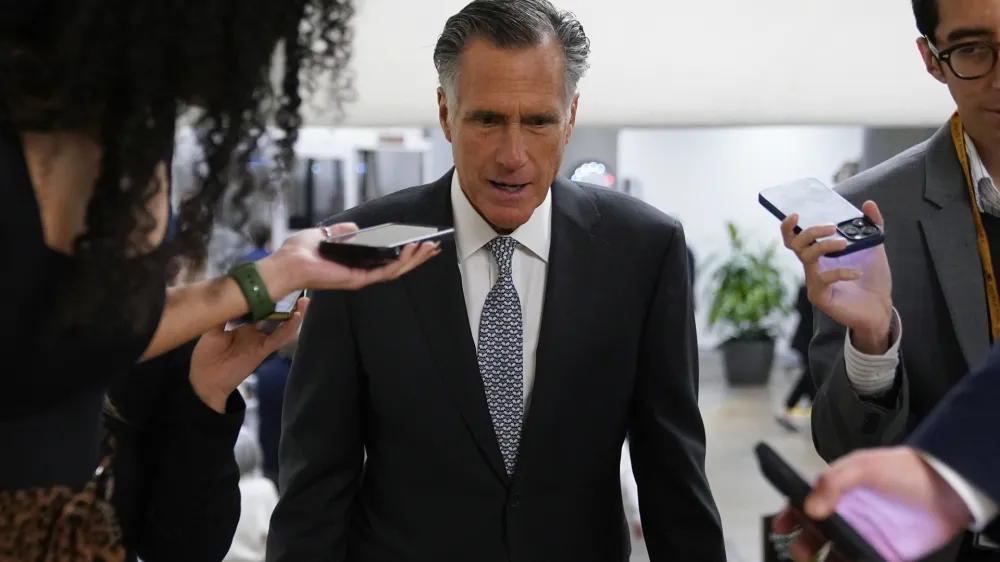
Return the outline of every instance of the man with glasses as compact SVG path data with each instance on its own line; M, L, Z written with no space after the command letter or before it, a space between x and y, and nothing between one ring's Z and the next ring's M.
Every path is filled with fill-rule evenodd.
M929 140L843 183L838 190L876 222L887 226L885 245L844 258L832 259L820 257L842 247L843 241L825 239L835 227L814 227L795 234L795 216L781 223L785 244L796 253L804 267L809 298L817 310L817 326L809 351L810 366L819 389L812 410L812 434L818 453L830 462L856 449L899 444L963 375L987 356L991 341L1000 336L1000 303L994 266L1000 263L1000 196L991 177L1000 173L1000 73L996 70L1000 15L1000 0L911 0L920 36L916 43L930 75L948 87L958 107L954 116ZM983 522L978 522L934 560L959 561L1000 560L1000 547L975 532Z

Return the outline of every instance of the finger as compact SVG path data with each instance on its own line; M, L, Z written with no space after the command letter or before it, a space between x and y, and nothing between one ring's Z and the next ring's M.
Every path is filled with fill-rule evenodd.
M818 241L804 248L799 255L799 259L803 264L810 265L818 263L820 258L829 254L842 250L847 247L848 242L845 238L839 237Z
M828 541L817 531L812 526L806 526L789 548L789 553L794 560L804 562L812 560L824 547Z
M397 276L403 275L414 269L440 253L439 245L436 243L430 243L429 242L420 245L411 258L405 261L400 271L397 272Z
M292 341L297 335L309 302L309 298L301 298L296 304L295 310L291 318L280 325L266 338L265 345L267 356Z
M864 203L861 209L864 215L874 222L877 226L882 227L884 226L884 221L882 216L878 207L874 202L869 200Z
M793 533L801 528L805 521L804 516L796 510L787 507L772 520L772 530L776 533L786 535Z
M901 461L901 457L910 453L903 446L887 450L869 451L857 451L837 461L826 471L822 474L815 484L813 492L807 500L805 506L808 514L815 519L829 516L835 509L842 495L861 486L865 486L877 490L890 490L898 477L899 467L907 463Z
M338 223L322 227L327 237L332 237L353 232L359 230L358 226L352 222L345 222L343 223Z
M825 287L841 281L851 281L859 279L863 276L860 270L852 268L836 268L824 271L817 272L814 277L819 283Z
M836 225L822 225L811 227L803 230L792 239L789 247L798 255L801 255L804 250L813 244L819 239L831 236L837 232Z
M785 247L791 249L791 243L797 234L796 234L795 229L798 223L799 216L796 214L792 214L781 221L780 229Z

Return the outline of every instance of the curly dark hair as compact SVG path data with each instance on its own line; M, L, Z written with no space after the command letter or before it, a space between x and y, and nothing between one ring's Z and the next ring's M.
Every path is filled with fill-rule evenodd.
M234 184L237 200L275 183L255 181L248 169L250 158L260 151L270 120L284 133L276 136L275 168L280 178L291 168L304 97L310 100L319 88L331 92L324 104L338 112L353 93L347 65L351 54L352 0L34 0L30 2L3 0L4 15L0 20L0 125L21 132L86 132L102 145L101 168L87 212L85 229L73 246L79 269L70 309L77 322L96 312L130 318L140 325L154 318L135 318L149 308L150 287L159 287L177 262L203 263L218 203ZM147 206L160 187L154 179L157 167L170 158L178 118L191 112L204 157L195 170L198 186L180 206L173 238L161 248L150 248L149 235L157 226ZM283 74L277 89L272 82L277 53L284 54Z

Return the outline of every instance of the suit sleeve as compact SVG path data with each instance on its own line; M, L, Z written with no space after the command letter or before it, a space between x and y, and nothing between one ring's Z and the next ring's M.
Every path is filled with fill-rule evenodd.
M825 461L831 462L856 449L900 444L907 434L909 419L909 396L908 381L904 363L900 359L894 386L883 400L862 398L852 385L847 372L845 357L846 328L816 309L814 313L815 329L809 348L809 361L817 392L812 408L812 433L816 450Z
M685 239L681 227L676 224L666 251L640 343L629 441L633 470L638 488L639 504L645 539L651 561L724 562L726 558L720 518L709 487L705 470L706 436L698 405L698 356Z
M364 458L362 417L359 396L361 375L347 309L345 292L325 291L315 295L306 314L285 392L279 456L279 502L272 516L267 546L267 562L328 562L345 560L352 512L361 477Z
M133 442L142 444L141 464L145 486L135 541L137 555L146 562L170 562L181 560L192 562L214 562L222 559L229 549L240 515L239 471L235 461L233 448L244 417L245 404L237 391L228 400L225 413L221 414L206 406L195 393L189 382L190 353L184 361L173 365L165 398L161 401L148 430L141 439Z
M1000 471L1000 443L995 435L998 423L997 404L1000 399L1000 346L994 346L987 361L977 369L964 377L961 381L935 408L908 439L908 444L926 453L958 474L969 484L991 500L995 511L995 504L1000 502L1000 480L996 476ZM996 516L995 512L985 517ZM996 530L994 526L987 531Z

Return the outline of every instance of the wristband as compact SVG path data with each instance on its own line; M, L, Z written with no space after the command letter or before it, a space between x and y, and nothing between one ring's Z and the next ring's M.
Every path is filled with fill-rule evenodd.
M249 309L249 313L246 318L249 322L257 322L261 321L274 312L276 305L271 298L258 270L256 263L252 262L245 262L236 265L229 271L229 275L239 286L247 302Z

